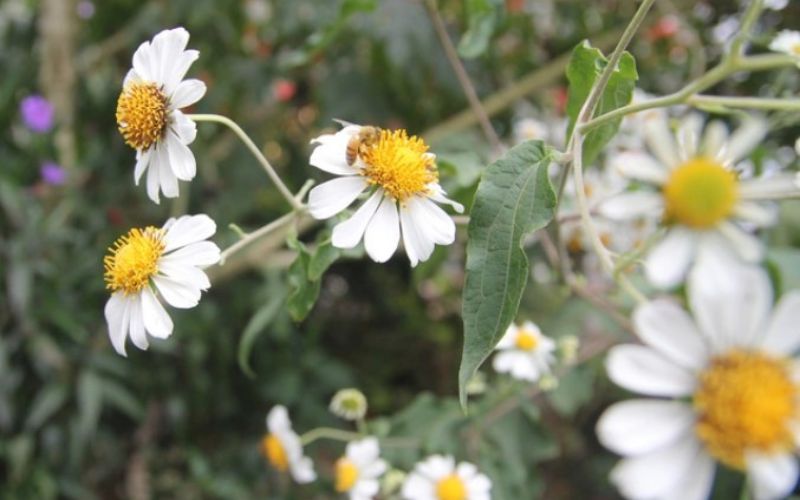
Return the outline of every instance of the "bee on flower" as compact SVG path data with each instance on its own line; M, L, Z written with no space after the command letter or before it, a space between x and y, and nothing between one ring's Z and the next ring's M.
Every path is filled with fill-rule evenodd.
M545 375L550 373L551 368L555 361L554 352L556 348L555 342L541 332L537 325L530 321L526 321L520 327L514 324L510 325L496 347L497 352L493 360L493 366L496 371L502 373L508 373L514 378L531 382L535 382Z
M189 68L199 55L198 50L185 50L190 35L183 27L159 32L151 41L142 43L133 55L133 66L124 78L123 89L117 102L116 118L120 132L127 144L136 150L136 163L134 171L134 179L137 186L143 174L147 172L146 187L148 196L158 204L160 191L169 199L179 195L178 180L188 181L193 179L196 173L196 159L188 146L196 138L196 124L179 110L198 102L206 92L206 85L198 79L183 79Z
M219 262L220 250L215 243L206 240L216 232L216 224L208 216L203 214L169 219L162 228L150 227L133 229L116 241L104 259L106 286L112 293L105 307L105 315L112 345L119 354L126 355L125 344L129 334L134 346L144 350L150 346L146 334L162 339L171 336L173 323L156 293L171 306L185 309L194 307L199 303L201 292L210 288L210 283L202 268Z
M457 466L452 456L432 455L415 466L413 471L409 473L403 484L401 493L404 500L490 500L491 481L488 477L480 472L475 465L467 462L461 462Z
M366 252L375 262L386 262L395 252L402 236L404 247L412 266L429 258L436 244L449 245L455 240L455 223L438 204L449 204L458 212L463 212L463 206L447 198L439 183L435 155L431 153L423 140L415 136L409 136L405 130L390 131L371 127L343 123L344 127L338 133L321 135L310 142L315 146L310 158L310 165L339 177L316 186L309 194L309 213L317 219L327 219L345 210L364 192L368 192L367 198L352 216L334 226L331 243L338 248L353 248L363 239Z
M286 408L279 404L270 410L266 420L268 432L261 440L260 451L274 469L281 473L290 473L293 479L300 484L313 482L317 478L311 459L303 454L303 448L299 437L294 431Z
M369 500L375 497L380 489L379 477L387 471L387 463L380 458L380 450L378 440L372 436L361 440L348 443L344 456L340 457L335 464L335 488L337 492L347 494L350 500Z

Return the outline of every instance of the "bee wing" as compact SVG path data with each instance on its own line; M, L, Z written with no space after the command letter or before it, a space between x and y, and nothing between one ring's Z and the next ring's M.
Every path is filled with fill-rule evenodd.
M340 124L343 128L349 126L359 126L359 125L340 119L335 118L332 120Z

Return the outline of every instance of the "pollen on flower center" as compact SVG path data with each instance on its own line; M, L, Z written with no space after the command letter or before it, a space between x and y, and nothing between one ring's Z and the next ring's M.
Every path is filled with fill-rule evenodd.
M362 174L373 184L380 186L394 199L401 202L416 194L426 193L428 184L438 180L438 172L436 167L434 155L427 152L428 147L423 140L415 136L409 137L404 129L394 131L382 130L379 138L374 145L368 147L361 157L364 163Z
M344 457L338 459L335 465L335 488L338 493L346 492L352 489L358 479L359 473L358 467L350 460Z
M269 433L262 439L261 448L261 452L275 469L281 472L286 472L289 466L288 457L284 447L279 438L275 434Z
M149 281L158 271L158 261L164 251L163 230L150 226L143 230L135 228L117 240L109 249L109 254L104 259L106 287L114 292L121 290L126 294L132 294L140 292L144 287L148 285Z
M699 377L698 389L694 394L693 403L698 415L695 431L711 455L731 467L743 470L745 466L745 452L752 451L769 454L794 449L794 440L788 424L800 415L799 394L798 388L792 381L787 360L754 351L734 350L724 355L716 357Z
M518 349L526 351L532 351L537 347L538 343L538 339L533 333L523 329L520 329L517 334L515 341L515 344Z
M663 189L666 208L667 221L676 222L693 228L704 229L712 227L730 215L738 198L738 181L735 174L716 161L701 157L696 157L679 166L672 172Z
M168 99L159 86L152 83L134 83L125 87L119 97L117 105L116 116L119 129L127 144L138 150L146 150L163 137L168 121Z
M466 500L467 496L467 491L464 483L459 476L455 474L451 474L438 481L436 485L436 494L438 500Z

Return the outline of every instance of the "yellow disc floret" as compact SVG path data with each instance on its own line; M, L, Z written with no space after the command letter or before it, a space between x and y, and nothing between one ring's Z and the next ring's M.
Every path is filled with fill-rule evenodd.
M263 437L261 444L261 454L266 457L270 464L277 470L281 472L286 472L289 466L288 457L285 449L279 438L275 435L271 433Z
M117 106L116 117L119 129L127 144L138 150L146 150L164 136L168 120L168 98L156 83L134 83L126 86L120 95Z
M738 180L735 174L716 161L701 156L685 162L672 171L663 189L666 208L666 220L697 229L711 228L730 215L738 199Z
M791 377L788 360L774 357L757 351L733 350L724 355L713 358L709 366L700 374L698 388L694 394L693 403L698 415L695 432L710 454L724 464L741 470L745 469L745 454L749 451L769 454L794 450L794 441L790 426L791 422L800 415L798 400L799 392Z
M341 493L346 492L352 489L358 479L359 473L358 467L350 460L345 457L340 457L335 464L335 487L336 491Z
M538 339L535 333L530 331L523 328L523 329L518 330L517 335L515 340L515 344L518 349L526 351L531 351L537 348L538 343Z
M438 500L467 500L467 491L463 481L457 474L451 474L438 481L436 485L436 495Z
M133 294L141 291L158 271L158 261L164 251L163 230L151 226L142 230L137 228L132 229L125 235L119 238L109 250L109 254L104 259L106 287L115 292L120 290L127 294Z
M401 202L414 195L427 193L429 183L438 181L438 174L434 155L428 153L428 147L423 140L415 136L409 137L404 129L394 131L382 130L379 139L362 154L362 159L365 165L362 172L371 184L377 185L384 189L389 196Z

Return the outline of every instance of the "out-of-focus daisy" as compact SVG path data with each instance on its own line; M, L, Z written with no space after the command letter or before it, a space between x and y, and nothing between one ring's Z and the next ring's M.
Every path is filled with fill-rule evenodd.
M416 465L413 471L409 473L402 487L402 497L406 500L490 500L491 482L488 477L478 471L477 467L471 463L461 462L456 466L453 456L433 455Z
M360 390L353 388L348 388L337 391L330 403L329 408L334 414L344 419L353 421L361 419L365 416L367 409L367 400L365 396Z
M117 104L116 117L119 129L127 144L137 150L134 179L137 186L142 175L147 171L146 183L148 196L158 204L160 191L168 198L177 197L179 193L178 180L188 181L194 178L196 171L196 160L188 145L194 141L196 134L196 124L179 110L200 101L206 91L205 83L196 79L183 79L190 66L199 56L198 50L185 50L190 35L183 27L160 32L149 42L142 43L133 55L133 67L125 77L122 91Z
M202 292L210 288L210 283L202 268L217 263L220 257L220 250L214 242L204 241L216 232L216 224L208 216L203 214L168 220L161 229L151 226L142 229L134 228L116 241L104 259L106 287L113 292L105 307L105 315L112 344L119 354L125 355L125 343L129 334L134 345L141 349L148 349L147 333L156 338L166 338L171 335L173 328L172 320L157 296L156 292L170 305L177 308L192 308L198 304Z
M721 122L713 121L706 125L700 141L703 122L699 115L689 115L683 122L676 142L665 119L647 120L645 131L647 142L654 156L645 153L631 152L618 155L613 166L624 175L645 184L642 189L624 193L602 204L599 210L601 214L613 220L626 220L643 217L658 220L668 229L663 239L655 243L645 259L645 269L648 279L657 287L670 288L681 282L697 254L709 252L715 255L732 251L745 261L756 262L762 258L763 248L759 240L746 229L769 226L775 222L777 214L772 205L759 202L793 194L798 191L790 175L780 174L747 179L744 167L736 165L767 134L766 124L760 119L750 118L731 135ZM647 189L648 184L656 189Z
M335 462L335 490L340 493L347 493L351 500L370 500L378 494L380 487L379 478L387 469L387 463L380 458L380 452L378 440L372 436L364 439L348 443L345 454Z
M269 413L266 420L268 432L261 441L260 451L272 467L281 473L289 472L294 480L298 483L308 483L315 480L316 476L311 459L303 455L303 448L299 437L292 428L287 409L281 405L276 405Z
M781 52L795 57L800 58L800 31L784 30L779 32L771 42L769 46L770 50L777 52Z
M309 195L309 211L316 219L327 219L346 209L365 191L369 192L367 199L349 218L335 226L332 235L332 245L341 248L353 248L363 239L367 254L376 262L386 262L396 250L402 233L404 247L412 266L429 258L436 244L449 245L455 240L455 223L436 203L449 204L459 212L463 212L463 206L447 198L439 183L435 155L428 152L428 147L423 140L402 130L390 131L346 123L344 128L335 134L325 134L310 141L316 145L310 159L311 165L340 177L313 188Z
M527 321L520 326L514 324L510 325L496 347L497 352L493 360L493 368L500 373L509 373L513 378L534 382L545 374L550 372L550 368L554 362L554 353L556 346L554 341L541 333L540 329L533 322Z
M789 0L764 0L764 7L768 9L775 10L781 10L785 8L788 4Z
M797 358L792 357L800 345L800 292L787 293L773 309L772 287L763 269L731 260L702 262L690 274L688 293L694 316L669 300L657 300L638 307L633 316L635 328L644 345L622 345L611 349L606 363L609 376L616 384L646 397L614 404L601 416L596 429L600 440L607 448L626 457L611 471L611 480L627 498L679 498L687 500L707 498L711 490L716 461L747 474L755 499L783 498L793 489L799 474L795 455L800 435L800 386Z

